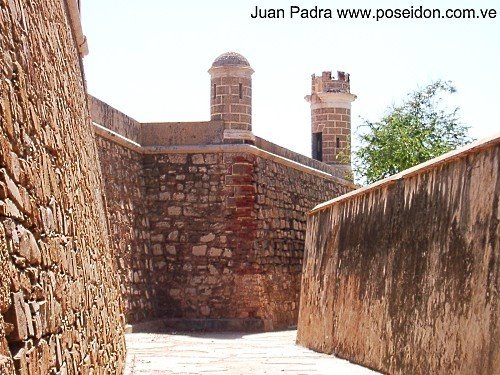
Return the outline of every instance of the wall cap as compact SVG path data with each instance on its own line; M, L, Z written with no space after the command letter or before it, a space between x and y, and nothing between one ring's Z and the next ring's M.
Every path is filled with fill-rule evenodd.
M255 137L251 131L247 130L229 129L225 129L223 135L223 139L226 140L246 140L255 141Z
M318 212L328 208L334 205L368 193L383 187L389 186L400 180L408 178L420 173L433 169L443 164L447 164L455 160L477 152L483 149L488 148L500 143L500 131L490 136L474 142L467 145L451 151L440 156L419 164L394 175L383 179L369 185L347 193L318 205L308 212L308 215L313 215Z
M141 154L151 155L160 154L173 154L178 153L182 154L207 153L250 153L306 173L320 177L354 189L357 186L351 182L314 168L302 164L259 148L249 144L223 144L201 145L163 146L143 146L93 121L95 133L104 138Z
M76 44L77 49L80 56L83 57L89 54L87 40L83 32L79 7L78 0L66 0L67 7L69 20Z

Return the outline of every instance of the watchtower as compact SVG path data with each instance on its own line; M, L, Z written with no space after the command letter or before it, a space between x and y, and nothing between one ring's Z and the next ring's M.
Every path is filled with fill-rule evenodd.
M227 52L216 58L209 70L211 77L211 120L222 120L224 123L224 141L228 143L253 143L255 138L252 132L252 85L251 76L254 72L246 58L239 54L234 52Z
M346 172L351 172L350 145L351 123L351 104L357 97L350 93L350 78L348 73L337 71L337 79L332 78L331 71L326 71L320 76L312 75L311 95L306 96L305 99L310 103L311 107L312 145L312 157L317 160L322 161L328 164L337 166Z

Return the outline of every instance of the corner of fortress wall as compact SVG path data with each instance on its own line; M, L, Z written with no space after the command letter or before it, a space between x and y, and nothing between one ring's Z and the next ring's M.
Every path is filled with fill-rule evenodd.
M446 374L497 374L500 364L498 317L499 195L500 135L492 137L417 166L401 173L318 206L308 217L305 255L298 328L298 343L315 350L330 353L385 373Z
M67 5L63 0L29 1L0 1L0 275L0 373L5 374L16 372L24 374L73 373L119 374L123 372L125 350L122 299L110 252L106 214L103 202L103 186L78 53L74 42Z
M259 320L265 329L276 329L296 324L298 309L305 231L306 213L317 204L353 189L353 184L333 176L334 168L258 138L255 146L244 144L223 144L224 124L220 121L194 123L132 124L132 129L141 129L134 139L127 139L122 132L124 125L134 121L98 100L91 100L97 142L105 184L114 255L119 263L118 269L124 294L127 320L134 323L157 317L189 319L231 319L235 322ZM150 138L154 128L155 139Z

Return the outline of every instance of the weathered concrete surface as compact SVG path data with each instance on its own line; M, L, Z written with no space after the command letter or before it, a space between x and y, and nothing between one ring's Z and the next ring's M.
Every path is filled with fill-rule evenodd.
M297 341L310 348L339 356L384 372L402 374L500 374L498 317L499 255L499 193L500 137L494 138L419 167L360 191L348 194L318 208L309 215Z
M142 333L127 334L127 345L128 349L126 371L126 375L155 374L291 374L333 374L366 375L378 373L331 356L319 354L294 344L296 331L254 334L234 333L146 334Z
M142 124L121 112L104 102L88 94L88 103L91 117L93 121L121 135L126 138L138 143L140 143L141 131Z

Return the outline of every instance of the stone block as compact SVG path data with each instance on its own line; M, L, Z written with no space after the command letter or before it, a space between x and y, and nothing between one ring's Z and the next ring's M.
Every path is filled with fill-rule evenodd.
M191 156L192 163L196 165L204 164L205 163L204 158L205 157L201 154L195 154Z
M35 238L33 234L29 231L23 228L20 231L19 254L25 258L26 258L29 263L33 265L39 265L42 260L42 254Z
M200 241L203 242L210 242L214 240L215 239L215 235L212 233L210 233L200 237Z
M208 255L211 257L219 257L222 253L223 250L219 248L211 247L209 250Z
M172 207L168 207L167 210L168 215L177 216L181 214L182 212L182 208L180 207L174 206L170 206Z
M31 325L31 329L32 331L31 314L27 316L26 312L29 311L29 307L26 311L23 292L20 291L15 293L11 293L12 302L10 308L7 312L4 317L5 322L13 324L14 328L8 337L9 341L14 342L22 341L27 339L29 330L28 325L29 320Z
M193 255L198 256L205 256L207 251L207 246L205 245L199 245L197 246L193 246L192 251Z

